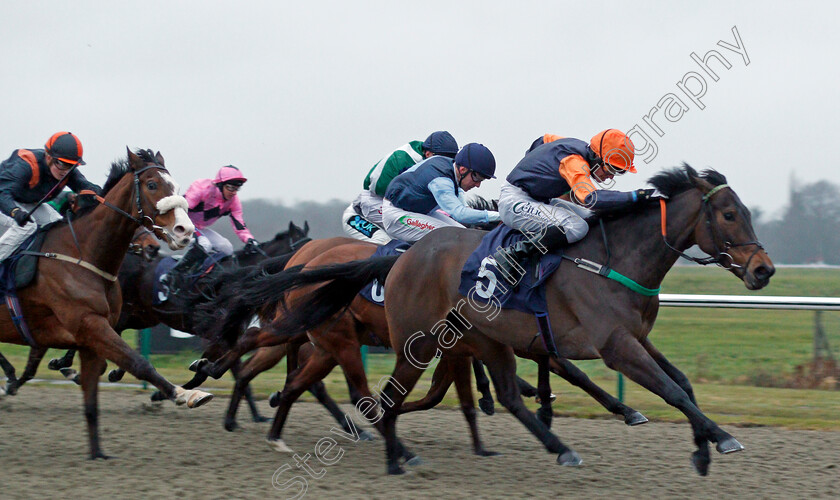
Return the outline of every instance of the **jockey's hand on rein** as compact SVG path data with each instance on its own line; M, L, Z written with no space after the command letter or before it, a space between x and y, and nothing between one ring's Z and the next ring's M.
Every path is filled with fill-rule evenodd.
M247 242L245 246L245 249L247 253L257 253L259 247L259 243L256 239L251 238Z
M652 199L654 194L656 190L654 189L639 189L634 191L634 201L641 203Z
M29 221L30 214L25 210L19 208L15 208L12 212L11 215L18 225L22 227L26 225Z

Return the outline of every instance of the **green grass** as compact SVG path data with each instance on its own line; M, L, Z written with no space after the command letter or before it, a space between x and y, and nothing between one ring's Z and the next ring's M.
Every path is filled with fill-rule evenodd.
M840 391L801 390L755 386L776 383L790 377L796 366L810 362L813 348L814 311L662 308L651 337L654 344L692 380L702 409L721 424L776 425L794 428L840 430ZM782 268L778 270L767 289L750 293L737 278L718 268L678 267L669 274L662 287L664 293L820 296L840 296L840 270ZM604 416L605 411L581 391L553 377L553 388L559 399L554 408L561 414L593 418ZM650 418L674 421L685 421L681 414L644 389L628 381L624 400ZM163 375L174 381L184 382L192 375L185 368L199 353L186 352L174 355L154 355L151 361ZM599 360L575 363L599 384L613 394L616 390L616 375ZM281 388L285 377L285 363L255 379L253 386L256 393L263 397ZM823 312L823 324L836 359L840 357L840 312ZM391 373L394 361L392 355L369 355L368 376L373 384ZM339 369L326 379L328 389L338 400L347 401L346 383ZM22 373L28 349L20 346L2 345L0 350ZM536 382L536 364L520 359L518 373L532 383ZM230 376L220 381L209 381L207 385L220 394L231 388ZM61 352L51 349L38 375L42 378L59 378L58 374L46 369L46 360ZM419 398L429 386L431 369L420 382L411 399ZM454 390L450 390L443 404L457 406ZM128 331L125 339L136 346L136 336ZM315 400L307 394L305 400Z

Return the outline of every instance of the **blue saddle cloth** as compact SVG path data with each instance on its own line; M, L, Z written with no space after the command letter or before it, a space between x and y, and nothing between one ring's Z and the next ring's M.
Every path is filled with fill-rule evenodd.
M547 306L544 283L559 267L562 261L562 250L546 254L539 259L530 259L526 262L522 263L525 273L518 287L513 290L497 269L493 255L499 247L506 247L524 239L524 235L520 232L504 225L500 225L483 237L480 244L467 260L462 270L459 292L482 304L487 304L492 300L498 303L501 308L512 309L541 316L547 314Z
M0 265L0 298L5 297L16 290L28 286L34 279L37 273L37 266L39 258L37 255L30 255L21 253L25 251L32 252L39 252L47 233L48 226L45 226L27 239L6 259Z
M168 300L170 293L169 288L162 282L161 278L172 270L179 261L171 257L164 257L158 264L155 269L154 276L154 304L159 305ZM215 264L227 256L220 253L214 253L207 257L198 271L184 278L188 280L191 280L187 286L182 287L182 290L192 288L201 277L208 273L208 270Z
M365 299L377 305L384 306L384 286L376 280L374 280L362 289L359 294ZM400 254L406 251L412 244L398 240L393 240L388 243L377 248L371 258L388 256Z

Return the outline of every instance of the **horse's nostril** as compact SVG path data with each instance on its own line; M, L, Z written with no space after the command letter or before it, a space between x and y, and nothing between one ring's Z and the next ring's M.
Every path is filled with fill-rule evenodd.
M763 280L768 279L774 274L775 270L762 265L755 269L754 274L758 279Z
M178 235L180 236L185 234L186 232L186 228L182 225L176 225L173 229L174 234Z

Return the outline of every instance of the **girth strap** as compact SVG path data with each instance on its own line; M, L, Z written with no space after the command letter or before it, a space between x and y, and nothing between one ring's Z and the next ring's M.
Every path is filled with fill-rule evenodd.
M117 282L118 277L112 274L106 272L87 262L80 259L61 254L50 252L37 252L25 250L19 253L23 255L30 255L68 262L79 266L91 271L107 280L111 282Z

